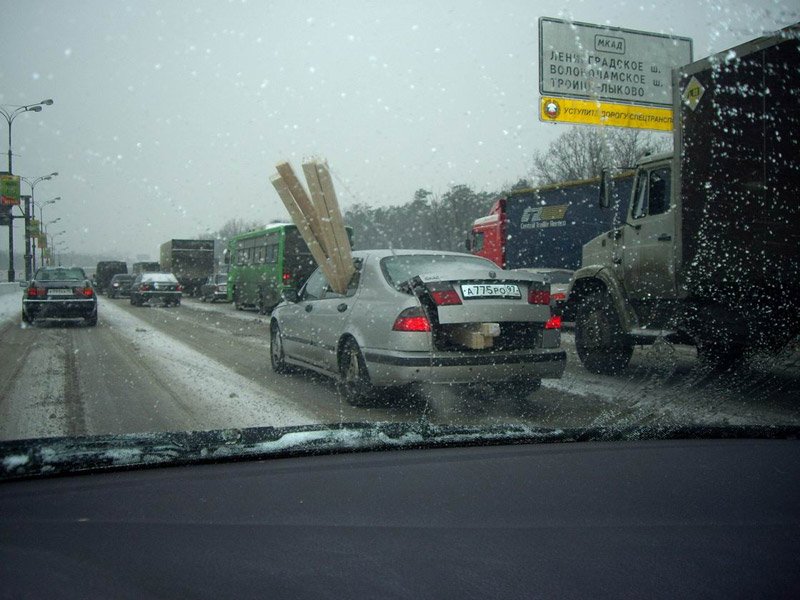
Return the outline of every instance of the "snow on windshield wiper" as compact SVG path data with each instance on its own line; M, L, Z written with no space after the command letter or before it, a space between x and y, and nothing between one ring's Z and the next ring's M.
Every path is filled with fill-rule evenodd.
M12 479L160 466L173 466L241 460L387 450L590 441L635 441L659 439L800 439L800 426L657 427L548 429L516 425L477 427L435 425L422 421L413 423L358 423L251 428L190 432L175 432L30 439L0 442L0 479Z

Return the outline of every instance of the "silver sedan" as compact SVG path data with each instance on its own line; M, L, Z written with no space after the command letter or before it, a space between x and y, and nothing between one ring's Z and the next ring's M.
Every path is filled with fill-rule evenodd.
M561 378L567 357L560 347L560 319L551 315L549 286L540 275L499 270L493 262L472 255L437 251L391 250L354 251L356 271L345 294L332 292L321 270L314 271L299 292L286 292L282 303L274 309L271 319L271 365L279 373L297 365L336 378L343 396L353 405L367 404L379 387L406 386L418 382L449 384L490 383L504 393L523 398L539 386L542 378Z

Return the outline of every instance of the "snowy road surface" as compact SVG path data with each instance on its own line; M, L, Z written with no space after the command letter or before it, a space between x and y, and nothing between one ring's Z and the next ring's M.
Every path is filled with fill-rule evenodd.
M636 350L630 369L620 378L589 375L577 360L571 333L562 336L569 358L567 372L562 380L549 380L523 403L493 396L488 387L469 390L434 387L423 389L425 401L413 401L394 396L369 408L352 408L339 398L332 381L305 371L280 377L269 369L268 318L253 312L236 311L229 304L204 304L187 298L181 307L131 307L127 300L100 299L98 327L69 322L38 322L31 327L20 322L20 292L0 295L0 440L44 436L180 430L201 430L235 427L364 421L405 421L426 418L434 422L470 425L516 423L547 427L574 427L598 425L704 423L800 423L800 363L797 352L786 352L781 357L759 360L723 377L709 377L697 362L693 349L662 344Z

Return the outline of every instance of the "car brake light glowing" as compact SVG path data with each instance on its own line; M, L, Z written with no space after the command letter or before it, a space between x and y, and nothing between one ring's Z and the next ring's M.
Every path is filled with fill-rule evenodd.
M560 301L565 300L566 296L566 294L562 292L558 293L551 294L551 299L554 301Z
M548 290L544 290L533 288L529 288L528 293L528 304L549 305L551 300L550 293Z
M291 273L287 272L284 272L282 276L284 285L288 285L291 278Z
M148 284L140 284L139 290L142 291L149 291L151 288L152 287Z
M76 295L81 296L88 297L92 297L93 293L93 289L90 287L80 287L78 288L74 288L73 291Z
M183 286L179 284L175 287L176 291L183 291Z
M46 291L44 288L40 288L30 287L27 291L27 295L29 298L42 297L46 296Z
M395 321L392 330L406 332L431 332L431 325L429 320L420 307L412 307L402 311Z
M561 316L553 315L545 324L544 328L547 330L556 330L561 329L562 325L562 320Z

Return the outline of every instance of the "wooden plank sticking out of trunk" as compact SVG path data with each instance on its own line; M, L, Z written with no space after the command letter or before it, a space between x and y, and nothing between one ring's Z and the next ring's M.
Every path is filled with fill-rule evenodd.
M315 260L323 271L332 291L342 294L346 294L348 284L355 272L349 240L343 221L327 164L319 161L311 161L303 164L303 169L308 185L308 194L288 162L282 162L276 166L278 173L271 177L271 181L310 250Z
M331 278L334 274L330 266L324 251L318 242L311 229L308 222L301 211L283 178L279 175L275 175L270 178L271 182L285 206L302 237L306 243L313 257L325 274L326 278Z

